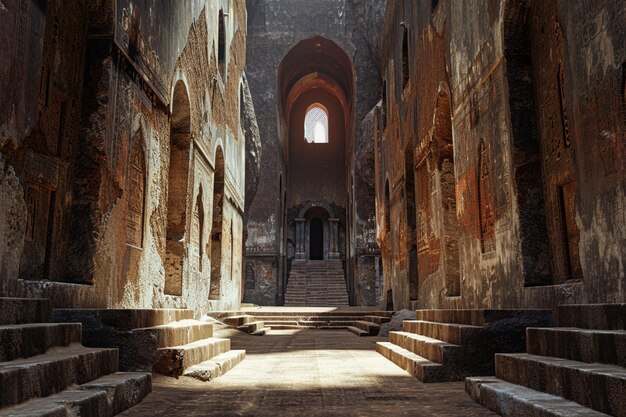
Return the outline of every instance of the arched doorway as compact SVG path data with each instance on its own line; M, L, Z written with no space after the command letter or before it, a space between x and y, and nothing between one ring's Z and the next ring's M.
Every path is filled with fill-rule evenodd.
M310 260L324 260L324 226L323 222L320 218L316 217L311 220L310 225Z
M166 272L165 293L172 295L182 295L183 273L183 265L187 216L188 177L189 170L191 133L190 105L186 87L183 81L179 80L175 86L172 103L172 111L170 133L170 144L168 182L168 194L165 271Z

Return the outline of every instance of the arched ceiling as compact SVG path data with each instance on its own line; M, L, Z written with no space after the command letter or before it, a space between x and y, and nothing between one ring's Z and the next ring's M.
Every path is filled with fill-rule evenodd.
M332 41L322 37L317 36L302 41L297 44L285 55L278 70L278 85L280 89L280 99L286 121L292 105L302 93L314 88L323 88L336 96L343 106L346 115L350 114L351 100L353 96L353 68L351 60L341 48Z

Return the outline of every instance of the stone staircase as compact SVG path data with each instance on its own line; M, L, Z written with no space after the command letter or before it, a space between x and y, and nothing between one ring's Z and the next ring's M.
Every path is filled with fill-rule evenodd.
M194 311L185 309L55 309L53 313L54 322L79 322L83 324L83 341L88 346L114 347L119 349L120 368L129 371L148 371L172 377L187 376L206 381L219 377L238 364L245 356L245 350L230 350L230 339L213 337L213 323L194 320Z
M334 330L341 329L346 329L359 336L377 336L381 324L389 321L394 312L390 311L311 311L303 310L299 311L291 309L285 310L275 311L236 311L210 312L209 315L225 323L238 328L243 323L249 324L262 323L264 331L271 329L330 329Z
M50 323L50 307L48 299L0 298L0 416L56 416L106 417L116 415L138 403L151 391L151 374L135 372L118 372L118 349L90 348L82 345L81 323Z
M290 273L285 295L285 306L348 306L349 303L343 268L340 260L314 261L294 260L291 267Z
M558 327L527 329L527 353L511 354L497 354L495 360L495 377L471 378L466 379L466 389L474 400L503 416L581 417L610 416L626 417L626 304L596 304L592 305L563 305L558 308Z
M484 375L494 375L494 353L499 352L523 352L525 345L525 329L531 326L546 326L551 324L551 310L494 310L468 309L466 310L416 310L416 320L404 320L402 331L392 331L389 335L389 342L378 342L376 348L378 352L425 383L435 382L461 381L467 376Z
M261 336L265 334L270 329L266 328L264 322L260 320L256 320L255 317L247 314L241 314L239 315L231 316L227 316L222 318L223 323L236 328L240 331L253 335L257 335Z

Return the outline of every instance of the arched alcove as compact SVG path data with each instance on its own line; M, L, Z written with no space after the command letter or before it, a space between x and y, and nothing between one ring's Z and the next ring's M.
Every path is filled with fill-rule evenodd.
M223 224L224 186L224 157L222 148L218 146L216 150L215 159L215 168L213 190L213 199L212 203L213 207L212 219L211 242L211 258L210 299L219 299L221 289L222 267L222 250Z
M189 171L191 134L191 122L190 107L187 89L183 81L179 80L175 85L172 102L172 112L170 122L170 148L169 157L167 215L166 249L165 270L166 275L165 288L165 293L172 295L181 295L183 280L183 264L185 245L185 237L187 222L188 175Z
M575 156L571 146L566 98L565 62L563 48L565 35L560 24L556 0L536 1L509 0L504 4L503 45L506 66L511 135L513 148L512 155L517 203L519 207L520 241L525 286L549 285L583 277L579 256L579 232L576 220L575 202L577 190L575 179Z

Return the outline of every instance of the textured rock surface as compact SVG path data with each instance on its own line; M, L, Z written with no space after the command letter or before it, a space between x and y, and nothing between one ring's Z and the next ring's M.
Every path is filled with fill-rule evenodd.
M411 311L405 309L397 312L393 315L391 321L384 323L380 325L380 329L378 335L380 337L389 337L389 332L402 330L404 320L415 320L415 311Z
M23 189L11 165L8 164L4 156L0 152L0 296L7 296L15 294L21 254L23 247L26 224L26 206L23 195Z

